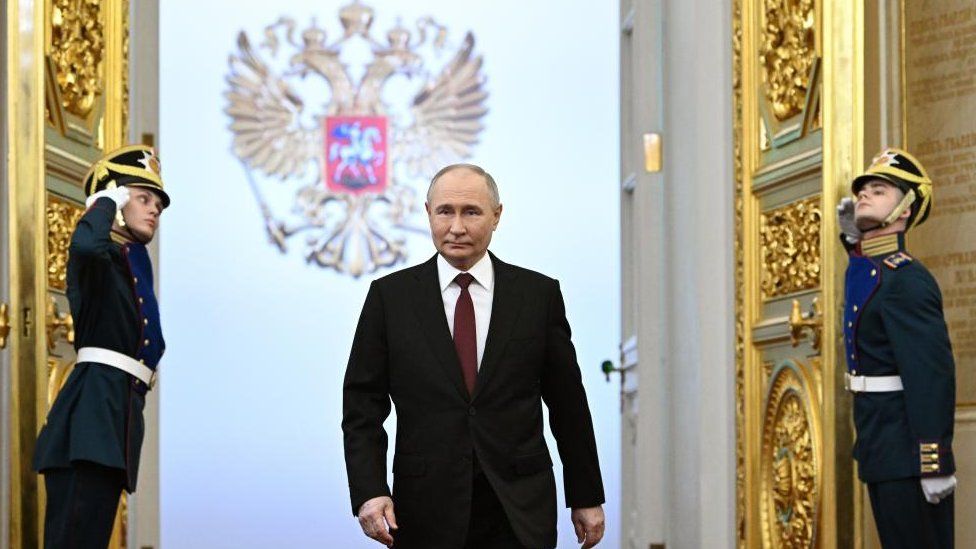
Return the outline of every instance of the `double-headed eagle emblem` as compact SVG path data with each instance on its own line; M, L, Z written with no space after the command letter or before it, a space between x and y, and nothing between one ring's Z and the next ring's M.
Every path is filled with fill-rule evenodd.
M343 33L331 43L314 21L296 37L296 22L285 17L264 29L263 40L256 48L243 30L238 37L236 53L230 54L226 96L235 156L240 160L260 206L270 240L285 254L289 237L302 233L306 238L306 261L356 277L405 260L406 233L427 231L415 218L422 210L417 191L441 166L471 157L487 110L481 55L474 55L474 38L470 31L436 71L430 68L449 48L447 30L429 17L418 21L413 32L398 22L382 43L370 33L374 14L370 8L356 1L339 10ZM354 78L348 58L356 54L372 56L360 67L361 77ZM290 212L278 217L275 209L287 209L280 187L294 192Z

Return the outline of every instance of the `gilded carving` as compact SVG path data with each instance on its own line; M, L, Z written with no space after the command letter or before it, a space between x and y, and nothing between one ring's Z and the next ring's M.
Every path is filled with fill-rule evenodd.
M53 404L55 399L67 380L75 365L74 361L62 362L48 355L47 364L47 408L49 409Z
M742 549L746 548L746 495L744 385L744 346L743 283L743 169L741 139L742 131L742 93L741 78L742 68L741 59L742 43L741 0L733 0L733 30L732 34L733 46L733 110L734 210L735 227L734 231L735 295L735 373L736 491L735 516L737 548Z
M48 287L52 289L64 290L66 286L66 269L71 236L78 221L84 212L81 207L71 202L49 196L46 208L47 230L47 261Z
M821 210L819 197L810 197L764 213L760 219L760 234L762 250L762 270L761 287L763 298L771 298L799 291L818 287L820 283L820 232Z
M65 341L69 344L73 344L75 336L73 316L68 312L62 312L54 296L49 296L49 300L46 308L45 323L46 330L48 351L53 353L62 334Z
M128 142L129 99L130 95L129 82L129 65L130 43L129 14L129 1L122 1L122 8L123 12L122 17L123 22L122 27L123 38L122 43L122 68L121 72L122 86L122 98L121 102L122 120L123 141Z
M83 118L92 111L97 97L103 92L103 80L100 71L105 52L105 34L101 12L102 0L53 0L51 18L51 49L50 54L56 69L56 77L64 110Z
M761 518L765 547L806 548L813 546L819 505L820 480L819 475L819 437L814 428L815 419L812 415L811 397L796 368L791 365L783 365L774 373L775 377L767 398L764 421L761 455Z
M810 73L816 58L816 16L814 0L765 0L763 26L760 36L760 63L765 84L764 91L775 117L781 122L803 111L810 82Z

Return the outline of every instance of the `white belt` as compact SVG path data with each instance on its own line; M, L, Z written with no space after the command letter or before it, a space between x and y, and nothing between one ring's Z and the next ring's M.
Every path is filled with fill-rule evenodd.
M77 363L92 362L99 363L114 367L130 374L146 384L150 389L154 387L156 380L156 372L133 358L121 353L107 349L92 347L86 347L79 349L77 355Z
M853 393L868 392L890 392L901 391L904 389L900 376L853 376L849 373L845 373L845 389Z

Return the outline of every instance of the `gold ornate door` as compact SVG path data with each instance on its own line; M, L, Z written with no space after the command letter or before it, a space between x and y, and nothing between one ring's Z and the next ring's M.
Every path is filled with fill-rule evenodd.
M737 533L739 547L852 547L858 537L855 521L855 480L851 453L850 399L843 391L838 315L841 304L843 258L832 209L861 159L862 103L863 86L858 86L863 10L859 3L823 2L815 0L738 0L734 2L734 94L736 181L736 319Z
M10 241L9 263L10 313L9 409L10 413L8 541L11 547L39 547L42 543L44 497L42 484L30 466L36 436L50 406L74 364L73 326L64 292L68 242L75 223L83 211L84 193L80 183L89 165L105 151L121 146L126 140L127 108L128 0L23 0L5 3L4 20L5 35L4 82L5 106L8 118L5 130L7 198ZM125 500L123 496L111 547L125 547Z

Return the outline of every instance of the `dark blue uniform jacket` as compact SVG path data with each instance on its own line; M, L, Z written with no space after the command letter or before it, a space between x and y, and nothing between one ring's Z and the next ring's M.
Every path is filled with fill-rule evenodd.
M904 234L890 235L887 243L870 241L851 248L846 280L844 327L848 369L853 376L901 376L904 391L854 394L854 418L857 435L854 451L860 478L868 483L924 476L942 476L954 473L955 467L951 450L955 405L955 384L954 363L938 284L927 269L904 251Z
M81 218L72 237L67 270L67 293L75 328L75 348L98 347L129 355L155 370L165 347L160 326L158 306L153 288L152 264L145 246L139 243L117 242L112 239L112 223L117 209L112 199L100 198ZM86 460L125 471L126 490L135 491L144 430L143 411L147 386L122 370L99 363L80 363L75 366L53 404L37 442L33 466L40 472L54 468L67 468L75 461Z

